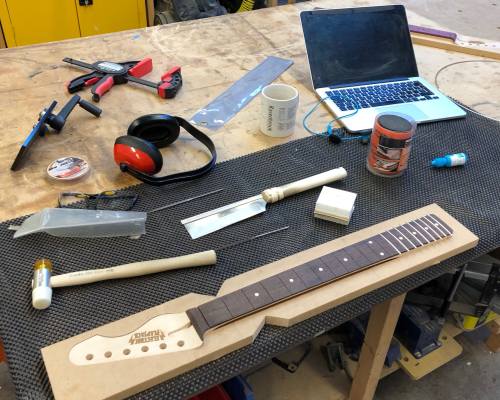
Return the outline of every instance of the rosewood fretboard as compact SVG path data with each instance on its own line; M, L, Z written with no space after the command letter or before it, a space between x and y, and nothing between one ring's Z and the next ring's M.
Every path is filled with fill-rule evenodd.
M377 235L303 264L218 298L187 311L190 320L201 339L207 330L227 323L232 320L287 299L329 282L389 260L407 252L445 238L452 235L453 230L434 214L429 214L423 217L393 228Z

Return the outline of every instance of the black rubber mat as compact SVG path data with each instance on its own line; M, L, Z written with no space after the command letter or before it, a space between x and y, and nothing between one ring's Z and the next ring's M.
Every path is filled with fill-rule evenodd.
M365 167L367 147L356 140L333 146L326 138L310 137L218 164L209 174L199 180L160 187L138 185L127 189L141 196L134 210L146 211L221 188L221 192L149 215L146 235L136 240L125 238L102 238L90 239L56 238L43 233L12 239L13 231L7 228L12 224L19 225L26 217L0 224L0 333L18 396L24 399L49 399L53 396L40 351L43 347L192 292L215 296L224 280L282 258L435 202L481 238L478 247L288 328L265 326L253 344L134 396L138 399L184 399L254 366L268 358L356 315L387 299L409 290L481 254L500 246L500 208L499 185L500 159L500 124L476 114L469 114L465 119L420 125L414 140L408 171L401 178L389 179L373 176ZM266 213L192 241L179 220L258 194L263 189L295 181L342 165L348 171L348 178L331 186L357 193L356 208L348 227L313 218L313 210L320 188L268 205ZM34 262L42 256L52 261L55 275L86 269L105 268L136 261L171 257L220 247L252 235L266 232L289 225L288 230L220 251L217 265L168 272L123 280L101 282L89 285L54 289L52 305L45 312L32 309L30 284ZM436 157L464 151L470 159L464 167L433 169L429 163Z

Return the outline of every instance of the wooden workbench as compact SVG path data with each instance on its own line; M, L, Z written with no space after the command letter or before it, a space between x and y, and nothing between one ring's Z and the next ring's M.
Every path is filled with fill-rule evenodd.
M0 108L2 112L0 135L3 150L0 156L0 221L35 212L44 207L56 206L60 187L47 183L44 170L51 161L64 156L79 155L89 160L93 175L77 188L90 194L139 182L120 171L113 159L113 144L116 137L125 134L129 124L137 117L151 113L166 113L188 118L270 55L291 59L296 63L277 80L295 87L299 90L300 102L295 134L285 139L268 138L259 132L260 97L254 100L216 132L206 130L217 146L218 162L309 135L301 124L302 118L318 100L312 90L304 43L298 17L299 11L316 7L341 7L376 4L380 1L325 0L285 6L214 18L26 47L0 50ZM39 112L57 100L56 112L72 97L65 89L66 82L80 74L78 70L61 61L66 56L90 62L99 60L122 61L152 57L154 69L146 78L154 81L176 64L182 67L184 86L174 100L160 99L152 89L132 84L114 86L98 105L104 111L98 120L78 107L73 111L61 133L50 133L35 142L19 171L11 172L10 167L21 145L37 120ZM494 89L500 86L499 64L471 63L452 68L442 74L440 83L444 92L493 117L500 117L498 107L484 101L494 97ZM198 154L192 151L193 141L180 140L162 152L165 159L163 173L173 173L205 164L207 157L201 145ZM432 83L438 68L455 61L476 59L471 56L415 45L420 74ZM327 108L319 108L308 122L315 131L322 131L332 117ZM408 10L409 23L437 28L441 27ZM79 92L83 99L91 101L90 89ZM480 77L488 77L486 86ZM462 94L466 83L468 95Z
M370 5L390 2L371 1L323 0L208 19L34 46L2 50L0 54L0 108L2 112L0 137L3 148L0 158L0 172L4 178L0 183L0 219L4 220L35 212L44 207L56 206L58 192L62 189L45 181L45 168L51 161L64 156L82 156L91 162L92 175L86 182L76 187L83 192L96 193L106 189L119 188L138 183L134 178L120 172L113 159L113 144L116 137L125 134L129 124L139 116L152 113L166 113L188 118L270 55L291 59L296 63L279 78L279 82L295 86L299 92L300 102L295 134L289 138L275 139L262 135L259 130L260 98L256 99L216 132L205 130L216 144L219 162L310 135L302 127L302 118L318 101L312 89L298 13L306 9ZM130 84L113 87L97 105L104 111L98 120L77 107L70 116L61 134L51 133L37 140L17 173L9 169L21 145L35 124L39 111L58 100L57 113L71 97L64 88L67 81L80 74L77 70L61 61L65 56L89 62L104 60L115 61L138 60L148 57L153 59L154 71L145 78L154 81L176 64L182 67L184 86L174 100L160 99L154 91ZM404 295L376 306L372 313L380 317L370 325L366 347L351 399L369 399L373 395L383 361L381 357L394 328ZM498 110L494 105L484 103L500 84L499 65L478 63L451 69L443 75L440 84L445 93L493 117L500 117ZM165 160L162 174L178 172L204 164L207 159L204 149L182 135L180 140L162 152ZM443 66L457 61L478 59L472 56L425 47L415 46L420 75L432 83L436 72ZM313 130L322 131L333 116L324 108L320 108L308 122ZM409 11L410 24L444 28ZM90 90L79 92L83 99L90 100ZM481 85L488 76L488 85ZM468 95L464 97L465 81Z

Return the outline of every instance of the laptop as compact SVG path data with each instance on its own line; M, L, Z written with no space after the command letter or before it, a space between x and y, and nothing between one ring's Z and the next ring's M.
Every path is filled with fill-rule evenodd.
M332 95L340 95L355 100L360 108L355 115L339 119L348 131L355 133L369 132L373 128L375 117L381 112L399 112L409 115L418 123L460 118L466 115L465 111L419 76L405 10L402 5L382 6L304 11L300 13L313 86L320 99ZM323 101L338 118L354 113L356 107L353 103L343 98L337 97Z

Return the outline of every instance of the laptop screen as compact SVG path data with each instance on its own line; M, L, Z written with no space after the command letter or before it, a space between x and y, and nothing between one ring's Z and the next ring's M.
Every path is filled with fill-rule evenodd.
M366 7L343 9L304 11L300 13L314 88L361 83L399 78L418 77L418 72L406 15L404 7L400 5L392 6Z

